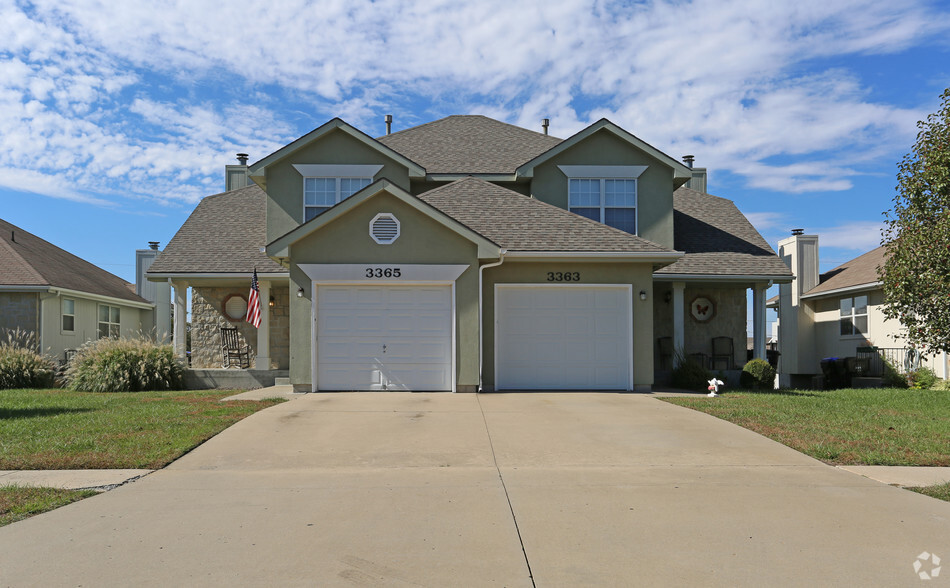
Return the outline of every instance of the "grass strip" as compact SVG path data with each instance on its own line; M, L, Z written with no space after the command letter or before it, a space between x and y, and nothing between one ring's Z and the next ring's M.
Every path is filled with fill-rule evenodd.
M938 485L923 487L909 487L905 489L910 490L945 501L950 501L950 482Z
M0 390L0 470L103 469L156 469L161 468L236 422L281 400L219 402L221 398L235 394L235 391L196 391L109 393L74 392L57 390Z
M664 399L669 402L704 412L754 431L827 463L841 465L950 466L950 392L934 390L888 389L845 389L825 391L730 392L718 397L680 397Z
M92 490L71 490L43 487L28 487L13 485L0 486L0 527L64 506L71 503L98 494Z

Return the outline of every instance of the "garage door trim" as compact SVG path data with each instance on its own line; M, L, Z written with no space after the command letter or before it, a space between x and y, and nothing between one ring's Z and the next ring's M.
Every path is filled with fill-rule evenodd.
M633 327L633 284L602 283L598 284L585 283L581 284L555 283L499 283L494 286L494 347L493 351L494 359L494 386L495 390L508 389L500 387L499 374L499 330L498 326L499 314L499 290L506 289L527 289L550 288L566 289L570 288L601 289L617 289L625 291L626 330L625 337L628 346L627 361L627 390L634 390Z

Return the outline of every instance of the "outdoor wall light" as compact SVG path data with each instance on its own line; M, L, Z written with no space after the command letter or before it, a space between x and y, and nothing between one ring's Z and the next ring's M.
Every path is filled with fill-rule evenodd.
M270 296L268 304L270 308L275 306L275 298L272 296Z
M647 299L647 295L646 291L642 290L641 290L639 294L640 299L643 301L644 301Z
M304 295L304 290L302 287L298 287L297 293L297 297L301 299Z
M666 293L664 296L664 300L666 303L670 303L672 299L672 292L666 292Z

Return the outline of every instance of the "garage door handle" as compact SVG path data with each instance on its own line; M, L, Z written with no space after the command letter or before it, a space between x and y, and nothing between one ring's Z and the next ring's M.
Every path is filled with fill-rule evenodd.
M383 344L382 349L383 349L383 353L387 352L386 351L387 345L385 344Z

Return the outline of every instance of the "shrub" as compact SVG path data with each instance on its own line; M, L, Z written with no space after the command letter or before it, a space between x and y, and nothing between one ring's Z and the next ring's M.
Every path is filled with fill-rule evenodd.
M0 389L25 388L43 388L50 387L53 383L56 366L50 358L44 356L38 352L34 333L17 330L7 331L5 341L0 342Z
M679 352L677 356L678 365L672 370L671 379L671 383L673 387L685 390L705 391L712 376L710 372L697 361L688 357L684 358Z
M180 390L183 386L183 366L175 356L171 345L159 345L144 337L134 339L102 339L88 342L79 349L71 361L66 373L68 389L76 391L105 392L117 392L153 390Z
M890 361L884 360L882 382L885 387L894 388L907 388L908 386L907 378L896 369Z
M776 373L775 368L770 365L766 360L760 359L752 359L745 364L740 375L740 384L743 388L771 390L774 386L774 381Z
M927 390L932 389L936 386L938 379L934 371L928 367L919 367L919 368L909 373L907 377L907 382L910 388Z
M935 384L932 389L946 391L950 390L950 380L945 380L939 379Z

